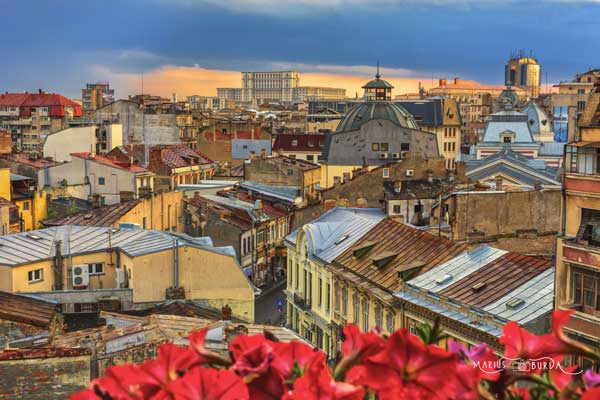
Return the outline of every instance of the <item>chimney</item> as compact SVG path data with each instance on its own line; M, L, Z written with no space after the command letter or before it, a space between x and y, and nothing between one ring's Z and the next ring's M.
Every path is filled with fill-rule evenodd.
M242 335L246 335L248 334L248 330L246 326L240 324L240 325L236 326L230 325L226 325L223 330L225 342L229 345L238 336Z
M250 151L249 156L249 160L253 160L255 157L255 151L251 150L253 151Z
M38 94L42 94L43 92L41 88L39 89L38 90Z
M54 243L55 247L55 254L53 259L54 281L54 290L63 290L63 268L64 264L62 254L62 240L58 240Z
M441 87L445 87L446 85L446 79L439 79L439 86Z
M224 321L231 321L232 317L232 310L227 304L221 308L221 319Z
M341 183L341 178L338 176L334 176L334 185L337 185Z
M503 190L503 180L501 176L498 175L494 177L495 182L496 190Z
M262 160L266 160L266 149L262 148L260 152L260 156Z
M459 77L454 77L454 83L455 85L458 84L459 81Z
M396 193L400 193L402 188L402 182L401 180L398 180L394 181L394 190Z

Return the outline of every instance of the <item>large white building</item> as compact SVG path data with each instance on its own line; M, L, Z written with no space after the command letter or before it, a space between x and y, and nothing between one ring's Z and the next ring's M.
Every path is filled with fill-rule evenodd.
M294 91L299 85L300 77L298 71L271 71L267 72L242 72L242 101L252 102L253 101L270 101L291 102L294 97Z
M294 91L294 100L308 101L309 100L321 100L325 99L330 100L342 100L346 98L346 89L340 88L323 87L313 86L299 86Z

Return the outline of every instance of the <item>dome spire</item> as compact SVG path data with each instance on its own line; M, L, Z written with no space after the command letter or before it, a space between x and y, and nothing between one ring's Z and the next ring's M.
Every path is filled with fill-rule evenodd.
M380 77L380 67L379 60L377 60L377 72L375 76L376 79L380 79L381 75Z

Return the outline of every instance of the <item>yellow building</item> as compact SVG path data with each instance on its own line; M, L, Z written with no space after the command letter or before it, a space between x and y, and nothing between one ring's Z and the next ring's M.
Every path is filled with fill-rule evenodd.
M45 193L37 190L37 186L35 180L25 176L11 173L7 167L0 170L0 196L8 201L13 203L17 208L18 218L18 223L14 224L19 232L32 230L38 228L42 219L46 218L47 212L47 197Z
M68 298L75 296L77 300L62 300L63 308L76 307L98 308L98 298L94 298L95 292L106 292L105 296L118 297L122 308L142 308L167 299L184 298L219 309L227 303L235 316L246 321L254 321L254 288L244 275L235 257L235 253L231 247L214 247L210 238L194 238L181 234L174 235L164 232L152 230L99 227L87 227L68 225L0 237L0 244L3 250L0 254L0 290L10 292L23 292L27 293L46 292L59 300L63 294Z
M82 226L108 226L117 228L122 224L129 224L144 229L149 229L178 232L184 232L183 205L184 191L171 191L151 194L144 198L92 209L64 217L47 219L41 222L45 226L77 225Z
M566 147L564 166L565 167L562 235L557 239L555 290L555 305L557 309L574 309L575 313L564 329L569 335L595 349L600 351L600 286L598 278L600 271L600 233L598 222L600 218L600 170L596 161L600 155L600 149L598 145L600 141L600 92L594 92L587 100L578 128L578 139ZM581 357L574 362L586 369L594 364L592 360Z
M340 253L349 248L385 216L380 209L335 208L287 236L285 243L288 248L288 256L287 287L285 291L287 299L287 316L289 326L303 337L329 354L334 355L333 339L337 334L332 324L333 312L333 275L328 266Z

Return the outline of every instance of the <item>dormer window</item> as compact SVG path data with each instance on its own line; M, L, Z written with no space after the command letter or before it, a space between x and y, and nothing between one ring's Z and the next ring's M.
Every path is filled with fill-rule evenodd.
M512 137L508 136L505 136L502 138L502 142L505 143L512 143Z
M503 143L513 143L515 138L515 133L511 131L505 131L500 134L500 142Z

